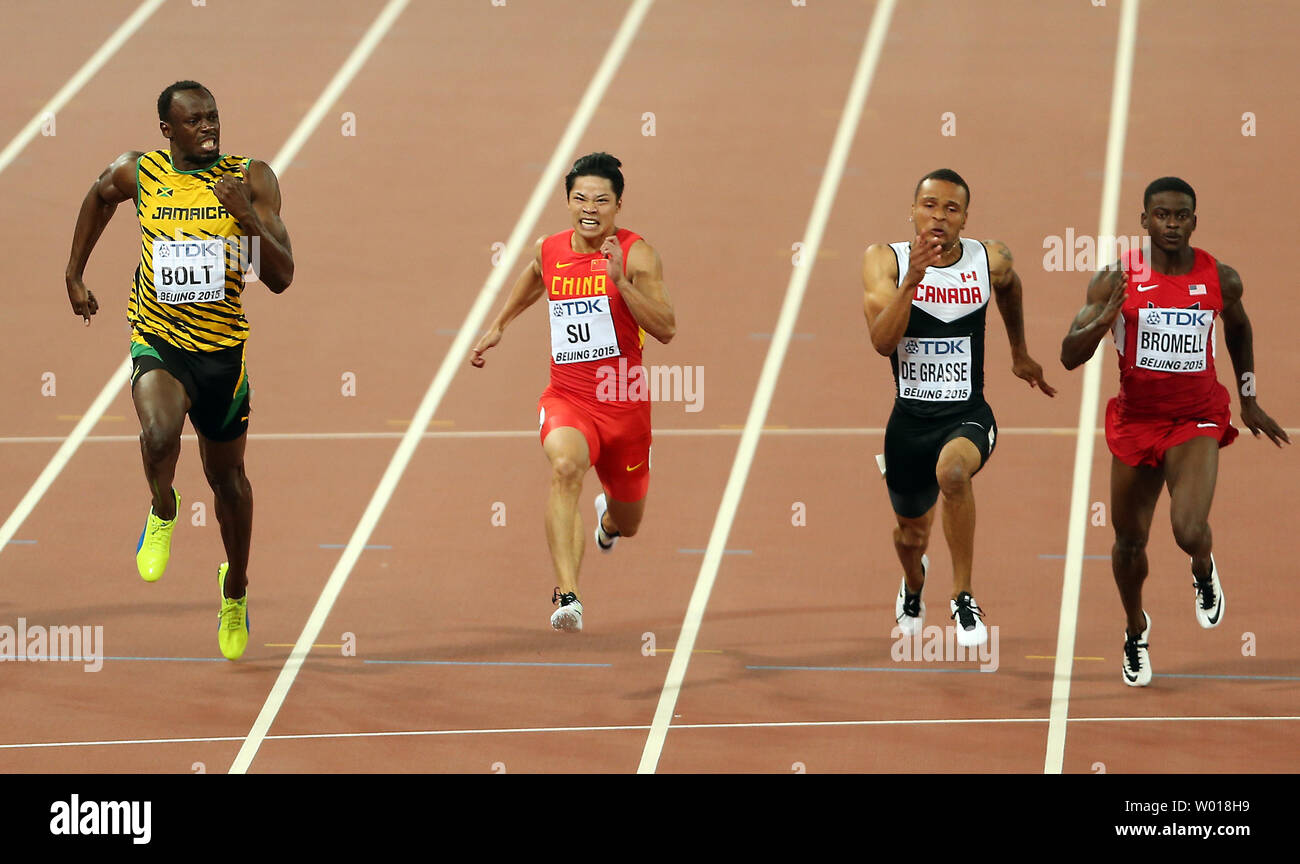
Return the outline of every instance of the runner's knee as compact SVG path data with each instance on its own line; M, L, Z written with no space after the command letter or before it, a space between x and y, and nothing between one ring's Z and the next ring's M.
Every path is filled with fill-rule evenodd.
M142 446L149 461L156 463L164 461L173 456L179 451L180 437L180 427L174 428L167 424L160 422L150 422L143 426L140 436Z
M1114 560L1118 563L1123 564L1129 563L1145 554L1147 540L1146 536L1126 535L1117 535L1112 552Z
M936 478L942 492L945 496L961 495L969 487L971 476L965 465L956 459L946 464L940 463L936 470Z
M552 484L567 487L580 487L582 482L584 472L578 461L566 455L558 455L552 459Z
M250 501L252 496L251 486L244 471L244 466L241 464L213 472L205 470L207 480L216 497L226 506L239 506Z
M1178 546L1185 552L1191 554L1201 550L1209 534L1209 527L1207 522L1201 519L1174 516L1172 521L1174 538Z
M895 527L894 538L897 546L912 549L924 549L928 542L929 530L921 525L913 524L908 524Z

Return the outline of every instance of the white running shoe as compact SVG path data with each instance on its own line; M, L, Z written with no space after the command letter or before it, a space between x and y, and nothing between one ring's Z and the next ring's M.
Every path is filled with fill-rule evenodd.
M1123 650L1122 672L1125 683L1130 686L1139 687L1147 686L1153 677L1149 657L1148 645L1151 622L1149 615L1143 611L1146 627L1138 637L1132 637L1125 629L1125 642Z
M556 631L574 632L581 631L583 606L572 591L561 594L557 586L553 596L553 604L559 605L551 617L551 625Z
M1194 576L1195 600L1195 609L1198 622L1202 628L1209 629L1214 628L1221 622L1225 606L1225 600L1213 556L1211 554L1211 575L1207 583L1197 582Z
M600 551L607 554L611 552L616 541L620 535L616 532L608 535L603 528L603 517L607 510L606 494L602 493L595 498L596 521L595 540Z
M987 629L982 620L983 612L973 597L969 592L961 592L955 600L950 600L951 617L957 621L956 636L958 645L965 647L974 647L984 644L988 639Z
M901 583L895 606L896 620L904 635L914 635L921 632L925 613L925 604L921 600L921 591L913 594L907 591L907 585L905 575ZM923 578L928 573L929 557L923 554L921 561L923 572Z

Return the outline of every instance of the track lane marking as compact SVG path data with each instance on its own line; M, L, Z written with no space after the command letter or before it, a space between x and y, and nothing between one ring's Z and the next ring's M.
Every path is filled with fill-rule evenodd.
M638 767L638 773L655 773L707 604L711 593L747 479L812 270L817 259L822 237L854 138L895 5L895 0L879 0L873 14L804 235L803 264L794 267L705 553L670 664Z
M509 238L499 264L492 269L423 398L337 564L333 570L276 681L230 769L230 774L246 772L284 701L355 564L384 511L433 416L457 372L466 364L470 348L501 288L530 242L530 237L558 178L563 176L570 156L579 142L654 0L634 0L553 152Z
M1102 361L1107 340L1103 340L1085 365L1077 434L1066 553L1054 667L1044 773L1059 774L1063 767L1069 702L1086 531L1088 526L1090 486L1095 436L1086 433L1095 426L1098 411ZM1102 246L1098 260L1111 261L1115 258L1114 236L1117 218L1128 117L1139 0L1123 0L1118 33L1099 225Z

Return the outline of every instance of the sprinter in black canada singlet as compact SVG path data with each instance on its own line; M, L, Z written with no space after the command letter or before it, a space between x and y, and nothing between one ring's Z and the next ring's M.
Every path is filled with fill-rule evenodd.
M249 327L241 307L245 276L250 266L273 293L282 293L292 281L294 266L288 235L280 216L280 192L275 174L265 162L221 153L219 116L212 93L195 81L180 81L164 89L157 101L160 130L169 147L150 152L128 151L116 159L90 187L78 215L65 281L73 312L89 324L100 304L83 282L84 269L98 239L120 203L134 201L141 232L141 252L128 305L132 397L141 425L140 444L153 503L136 547L137 570L146 583L159 580L166 568L181 498L172 486L186 414L196 430L205 474L212 490L227 560L217 568L222 601L217 638L222 655L231 660L241 657L248 639L247 574L252 522L252 490L243 468L251 393L244 352Z
M975 515L971 478L985 465L996 443L996 422L983 396L985 315L990 297L995 298L1010 338L1014 373L1050 397L1056 393L1043 379L1041 366L1028 355L1023 332L1022 287L1005 244L961 239L970 201L968 184L954 171L943 169L926 174L916 188L911 214L916 236L911 242L873 245L866 251L863 268L865 313L874 349L890 359L896 385L896 400L886 430L882 468L897 521L893 541L904 572L895 607L897 625L904 635L920 634L925 610L920 597L930 562L925 552L938 498L942 492L945 527L954 567L950 609L959 645L973 648L988 640L982 611L971 594Z

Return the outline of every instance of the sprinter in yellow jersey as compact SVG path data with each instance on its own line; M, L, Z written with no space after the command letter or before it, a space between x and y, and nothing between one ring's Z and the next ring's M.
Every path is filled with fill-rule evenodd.
M213 95L198 82L182 80L166 88L157 101L161 132L170 147L146 153L133 151L122 154L95 181L80 207L65 279L72 310L89 324L99 302L82 281L87 260L119 203L134 200L142 234L141 261L136 270L127 314L131 325L132 395L142 429L140 440L146 477L152 494L152 507L137 546L137 568L144 581L157 581L166 569L181 497L172 486L186 414L196 430L205 474L211 487L227 557L218 572L222 599L218 634L221 653L231 661L241 656L248 640L247 576L253 505L251 488L243 468L249 410L249 384L243 356L248 330L241 303L245 272L251 264L260 280L277 295L289 286L295 269L288 235L280 216L280 192L275 174L264 162L221 154L219 116Z

